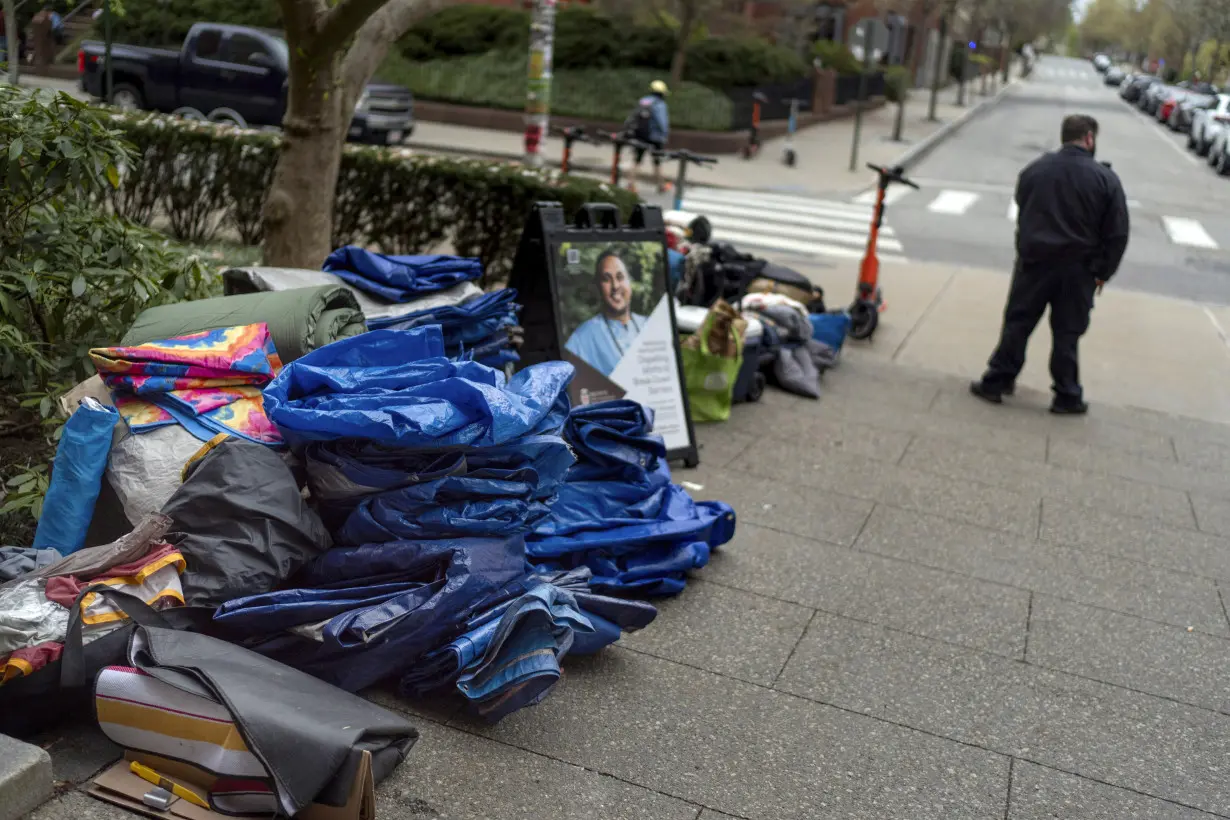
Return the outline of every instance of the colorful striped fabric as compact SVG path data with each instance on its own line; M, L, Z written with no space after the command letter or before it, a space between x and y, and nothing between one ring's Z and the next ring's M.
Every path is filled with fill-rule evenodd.
M188 765L202 773L194 782L208 787L209 801L214 811L235 816L271 816L279 812L278 800L268 772L260 761L249 749L225 706L211 699L188 693L130 667L113 666L103 670L97 679L95 697L97 719L104 734L112 741L128 750L157 770L157 758Z
M281 435L265 415L261 391L281 369L281 363L265 323L213 330L134 346L93 349L89 354L100 376L113 393L116 406L134 434L177 423L205 442L219 433L233 434L262 444L281 444Z

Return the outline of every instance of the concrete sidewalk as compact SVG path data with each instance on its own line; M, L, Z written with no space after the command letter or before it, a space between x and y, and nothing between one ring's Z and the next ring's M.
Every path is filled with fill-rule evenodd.
M798 156L796 167L786 167L781 160L785 137L766 141L758 155L749 161L737 156L723 156L715 167L689 170L689 179L698 184L755 190L821 194L853 193L869 187L865 163L894 164L932 138L946 136L954 124L973 114L977 107L992 103L994 95L981 96L976 85L967 86L967 105L958 107L956 85L940 91L936 122L927 121L929 91L916 89L907 101L901 142L892 140L897 106L887 104L864 114L856 171L848 170L854 133L854 117L817 124L797 133L793 143ZM516 133L419 121L408 146L435 153L463 153L519 161L524 157L523 136ZM574 171L608 177L612 155L610 146L574 145L572 160ZM542 148L547 163L558 166L563 153L563 140L549 136ZM673 179L675 166L671 162L665 174ZM651 167L647 159L642 167L646 176Z
M1093 410L1088 418L1051 418L1035 356L1019 395L1003 408L989 407L966 394L966 380L989 350L1007 278L998 273L917 268L884 271L890 308L872 344L850 343L818 402L769 390L759 404L737 406L729 423L701 427L702 465L674 477L700 486L695 496L727 500L739 511L739 533L647 629L592 658L568 658L565 677L545 702L491 727L461 715L454 704L411 704L379 691L371 697L416 716L423 737L408 760L378 791L380 817L710 820L823 818L1033 820L1044 818L1190 820L1230 816L1230 627L1224 599L1230 579L1230 426L1226 425L1227 356L1214 332L1194 329L1199 311L1111 290L1101 299L1084 355ZM76 789L117 753L88 725L41 738L66 793L31 815L37 820L117 819L125 815ZM851 270L820 272L834 303L854 284ZM1164 339L1183 359L1145 355ZM1172 392L1148 388L1169 367ZM1204 416L1204 420L1165 414L1167 408Z

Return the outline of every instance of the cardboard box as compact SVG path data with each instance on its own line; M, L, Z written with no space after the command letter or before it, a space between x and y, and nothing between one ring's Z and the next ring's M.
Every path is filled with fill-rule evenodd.
M92 796L138 814L162 820L177 818L184 820L232 820L228 816L196 806L186 800L174 798L165 812L152 808L142 803L142 796L153 789L154 785L132 773L129 767L130 761L136 760L185 787L193 788L203 796L207 795L215 779L193 766L152 755L128 751L124 759L105 770L94 779L85 791ZM340 807L312 804L297 815L302 820L375 820L374 784L370 752L363 752L346 804Z

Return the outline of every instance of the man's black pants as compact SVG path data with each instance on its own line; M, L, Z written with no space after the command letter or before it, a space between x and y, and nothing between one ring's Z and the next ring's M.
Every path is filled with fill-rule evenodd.
M1096 279L1085 266L1024 264L1018 261L1014 270L999 343L989 362L981 383L990 391L1001 391L1012 386L1024 365L1028 340L1049 305L1052 336L1050 367L1056 404L1071 405L1082 401L1078 362L1078 341L1088 328L1096 285Z

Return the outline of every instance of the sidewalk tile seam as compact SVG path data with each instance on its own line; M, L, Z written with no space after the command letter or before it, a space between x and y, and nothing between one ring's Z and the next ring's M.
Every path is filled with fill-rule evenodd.
M794 699L826 707L929 737L985 752L1001 758L1013 759L1013 754L971 742L954 738L887 718L804 695L742 680L683 662L628 647L614 646L616 650L642 655L704 674L735 681ZM1017 756L1020 760L1062 773L1123 790L1161 801L1196 810L1214 817L1230 817L1131 787L1088 776L1084 774L1037 761L1029 757ZM1027 664L1019 660L1005 659L1013 662L1050 672L1083 680L1149 697L1153 697L1205 712L1220 713L1204 707L1094 679L1072 673L1035 664ZM960 646L965 651L1001 658L1003 657L987 651ZM834 617L864 623L872 623L841 615L818 610ZM871 624L889 631L912 634L902 630L877 624ZM947 641L913 635L917 637L942 643Z
M1021 661L1028 663L1029 642L1032 625L1032 621L1035 592L1030 590L1027 606L1026 622L1023 651Z
M902 463L905 459L914 445L918 438L917 433L910 433L910 438L908 442L900 455L893 463L897 466L902 466Z
M807 623L774 677L772 682L768 688L774 688L797 651L798 648L806 637L819 611L813 608L811 615Z
M1026 757L1017 757L1022 761L1051 771L1078 778L1093 783L1117 789L1143 797L1195 811L1213 818L1230 818L1230 814L1222 814L1154 794L1129 786L1111 782L1087 775L1067 770L1048 763L1042 763Z
M1228 611L1225 599L1225 596L1221 587L1221 581L1216 582L1218 597L1222 607L1223 615L1227 623L1228 628L1230 628L1230 611Z
M889 358L890 363L898 363L898 358L915 335L917 331L927 320L938 305L947 294L959 271L955 269L947 278L913 324L906 332L901 341L893 351ZM943 385L937 385L936 392L928 404L926 412L931 412L943 391Z
M1007 785L1003 820L1010 820L1012 801L1012 796L1014 772L1016 757L1010 755L1009 760L1008 782Z
M951 647L961 651L983 655L1090 682L1139 695L1154 698L1212 714L1230 716L1230 711L1223 711L1204 705L1189 702L1173 696L1100 679L1066 669L1050 666L940 638L915 632L885 623L819 607L808 607L815 610L808 624L809 629L818 614L822 614L837 619L879 628L885 631ZM621 646L623 650L645 655L682 666L762 688L782 691L775 688L789 661L775 677L773 684L765 684L746 680L726 673L718 672L675 659L664 657L643 649ZM1133 614L1091 605L1048 594L1046 597L1083 607L1111 613L1168 628L1186 631L1186 627L1145 618ZM698 582L720 586L768 599L801 606L809 606L798 602L741 589L718 581L698 578ZM1029 622L1032 618L1034 591L1024 590L1030 592L1026 629L1026 647L1028 646ZM1230 637L1201 630L1194 630L1204 635L1230 642ZM800 639L791 653L792 658L804 638ZM834 705L823 701L815 701L827 705ZM805 696L787 693L810 700Z
M911 566L920 567L960 578L998 586L1016 591L1032 593L1039 591L988 578L953 569L899 556L886 554L859 547L857 543L871 519L876 508L880 506L909 513L918 513L918 511L876 501L851 545L761 524L755 526L776 533L844 549ZM1039 543L1076 553L1090 553L1166 572L1210 582L1217 589L1217 578L1154 564L1065 542L1037 539ZM1055 599L1097 610L1108 612L1163 626L1176 627L1181 625L1049 593L1043 593ZM735 585L700 577L695 580L721 586L773 600L813 609L811 603L770 595ZM957 518L930 513L923 514L998 534L1005 531ZM1230 634L1220 634L1196 627L1201 634L1230 640ZM1228 619L1228 633L1230 633L1230 619Z
M1184 491L1193 520L1196 522L1196 526L1198 530L1200 529L1199 516L1196 510L1194 499L1191 490Z
M635 787L651 793L697 807L699 813L707 809L727 815L738 820L750 820L752 819L716 808L633 781L608 772L508 742L499 738L485 735L472 731L467 726L455 724L455 718L459 716L460 712L444 723L407 712L399 707L397 711L412 717L419 721L466 734L483 741L495 743L537 757L570 766Z
M1035 533L1035 541L1040 543L1043 526L1045 497L1043 497L1039 499L1038 510L1038 518L1037 527Z

